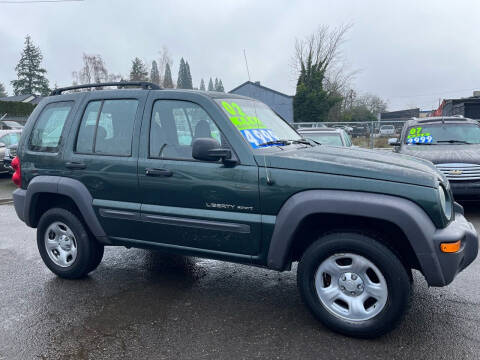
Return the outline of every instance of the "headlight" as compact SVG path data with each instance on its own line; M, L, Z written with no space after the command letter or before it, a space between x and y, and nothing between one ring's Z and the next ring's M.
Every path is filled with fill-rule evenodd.
M5 150L4 156L5 158L9 158L10 156L10 150L11 149L7 148Z
M441 184L438 189L440 202L442 209L447 220L450 220L452 215L452 201L449 195Z

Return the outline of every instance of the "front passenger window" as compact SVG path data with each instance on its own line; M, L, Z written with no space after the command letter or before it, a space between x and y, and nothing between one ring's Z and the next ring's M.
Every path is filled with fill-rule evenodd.
M184 159L192 160L192 143L197 138L205 138L210 137L215 139L223 146L227 146L221 135L219 129L207 113L199 105L187 101L169 100L157 100L154 105L151 122L150 133L150 158L157 158Z

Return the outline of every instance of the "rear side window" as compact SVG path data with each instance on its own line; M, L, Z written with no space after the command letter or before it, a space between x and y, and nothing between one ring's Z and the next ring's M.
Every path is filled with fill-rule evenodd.
M61 102L51 103L45 106L35 124L29 141L29 149L34 151L57 152L60 144L62 132L67 118L73 105L73 102Z
M76 147L76 152L88 154L98 154L122 156L131 156L132 141L135 118L138 106L138 101L130 99L120 99L118 100L107 100L93 101L88 104L81 121L78 133Z

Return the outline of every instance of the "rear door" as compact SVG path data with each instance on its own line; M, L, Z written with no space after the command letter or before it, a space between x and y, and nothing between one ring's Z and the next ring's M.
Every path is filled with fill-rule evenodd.
M86 186L93 198L93 204L99 220L108 236L113 237L136 237L140 204L137 175L138 150L141 119L148 91L142 90L123 90L119 91L93 91L86 97L69 137L68 151L64 158L64 166L67 176L78 180Z
M240 164L233 166L227 166L220 162L210 162L198 161L192 158L192 142L197 138L214 138L224 147L232 148L215 119L213 103L203 98L193 98L186 93L177 93L173 96L166 92L153 92L147 104L142 132L141 151L139 161L139 184L142 197L142 240L159 243L167 247L182 248L212 254L217 257L228 254L250 261L250 256L259 252L259 245L261 223L259 211L258 167Z

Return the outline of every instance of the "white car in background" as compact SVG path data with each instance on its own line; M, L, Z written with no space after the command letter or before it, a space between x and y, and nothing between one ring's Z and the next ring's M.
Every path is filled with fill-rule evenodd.
M385 136L394 135L395 133L395 129L394 125L382 125L381 127L380 125L379 134L381 136Z

